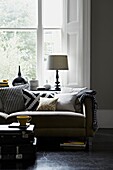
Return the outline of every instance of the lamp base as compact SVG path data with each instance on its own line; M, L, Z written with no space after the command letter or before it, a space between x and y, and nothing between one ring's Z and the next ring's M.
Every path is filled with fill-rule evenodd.
M57 91L61 91L61 88L59 86L61 85L58 86L58 88L56 84L55 90Z
M56 69L56 80L55 85L56 83L55 88L56 89L54 90L59 91L61 90L60 85L60 83L58 79L59 79L58 69L57 71Z

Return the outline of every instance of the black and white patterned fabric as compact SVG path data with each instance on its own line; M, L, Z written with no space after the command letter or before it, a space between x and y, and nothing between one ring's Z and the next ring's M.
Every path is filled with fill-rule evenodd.
M22 89L28 88L30 86L28 84L24 85L23 85L11 87L0 88L0 97L3 107L2 105L3 109L2 111L9 114L10 113L18 111L22 111L25 110L25 107L23 98L22 93Z
M37 92L33 92L25 89L21 91L23 91L23 96L26 110L32 111L37 109L36 108L38 107L40 101L40 97L49 98L53 98L54 97L54 93L45 93L41 92L43 93Z
M21 90L23 91L23 96L25 105L25 109L30 111L33 110L31 111L36 110L37 107L39 103L40 93L34 93L25 89Z
M53 93L40 93L40 97L53 98L54 98L55 94Z

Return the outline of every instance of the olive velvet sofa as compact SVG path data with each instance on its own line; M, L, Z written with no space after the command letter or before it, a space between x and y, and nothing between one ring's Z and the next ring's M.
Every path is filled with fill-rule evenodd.
M21 86L2 88L0 90L0 124L9 124L13 122L17 122L16 116L19 115L29 115L33 118L32 119L30 123L35 125L35 136L40 137L83 137L87 139L89 139L89 137L93 137L98 128L97 125L97 120L96 116L97 108L96 96L96 92L87 88L77 88L65 87L61 92L49 91L30 91L27 85L21 85ZM42 109L37 109L39 105L42 98L49 100L50 99L57 99L52 103L52 107L45 107L47 108L42 107ZM46 102L46 105L51 105L51 103Z

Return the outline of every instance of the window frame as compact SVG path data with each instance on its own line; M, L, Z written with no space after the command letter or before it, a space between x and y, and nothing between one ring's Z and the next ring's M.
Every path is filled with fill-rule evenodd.
M78 42L78 52L77 56L75 56L76 54L74 52L74 56L77 57L77 60L73 69L73 71L72 69L67 77L67 86L78 87L82 87L86 86L86 87L90 88L90 47L90 32L91 16L91 0L75 0L78 2L77 3L77 4L81 5L77 7L79 7L78 14L79 18L74 22L68 22L68 19L67 22L67 34L70 36L76 35L78 27L79 29L80 27L80 35L78 31L78 35L80 38L80 42ZM76 25L76 21L78 21L78 19L80 19L80 25ZM69 4L68 4L70 0L65 0L66 2L67 8ZM68 43L67 50L68 50L69 43L68 38L67 41L67 45ZM74 60L72 59L73 60L69 62L71 63L75 62L75 58ZM68 51L69 57L70 59L70 56L69 51ZM81 10L80 12L79 14L79 10ZM74 75L74 79L72 78ZM71 56L72 58L74 57L72 56ZM67 13L68 15L68 10ZM72 24L72 28L71 26Z

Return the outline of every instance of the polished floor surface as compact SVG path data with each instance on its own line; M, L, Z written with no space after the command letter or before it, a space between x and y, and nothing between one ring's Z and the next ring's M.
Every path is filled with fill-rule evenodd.
M37 151L36 160L33 161L35 162L25 161L21 161L17 162L13 161L5 161L1 163L0 164L0 169L11 170L15 169L16 170L25 170L23 169L30 170L113 170L113 129L99 129L92 141L93 144L89 151L79 150L63 150L54 148L50 149L46 148L40 149Z

